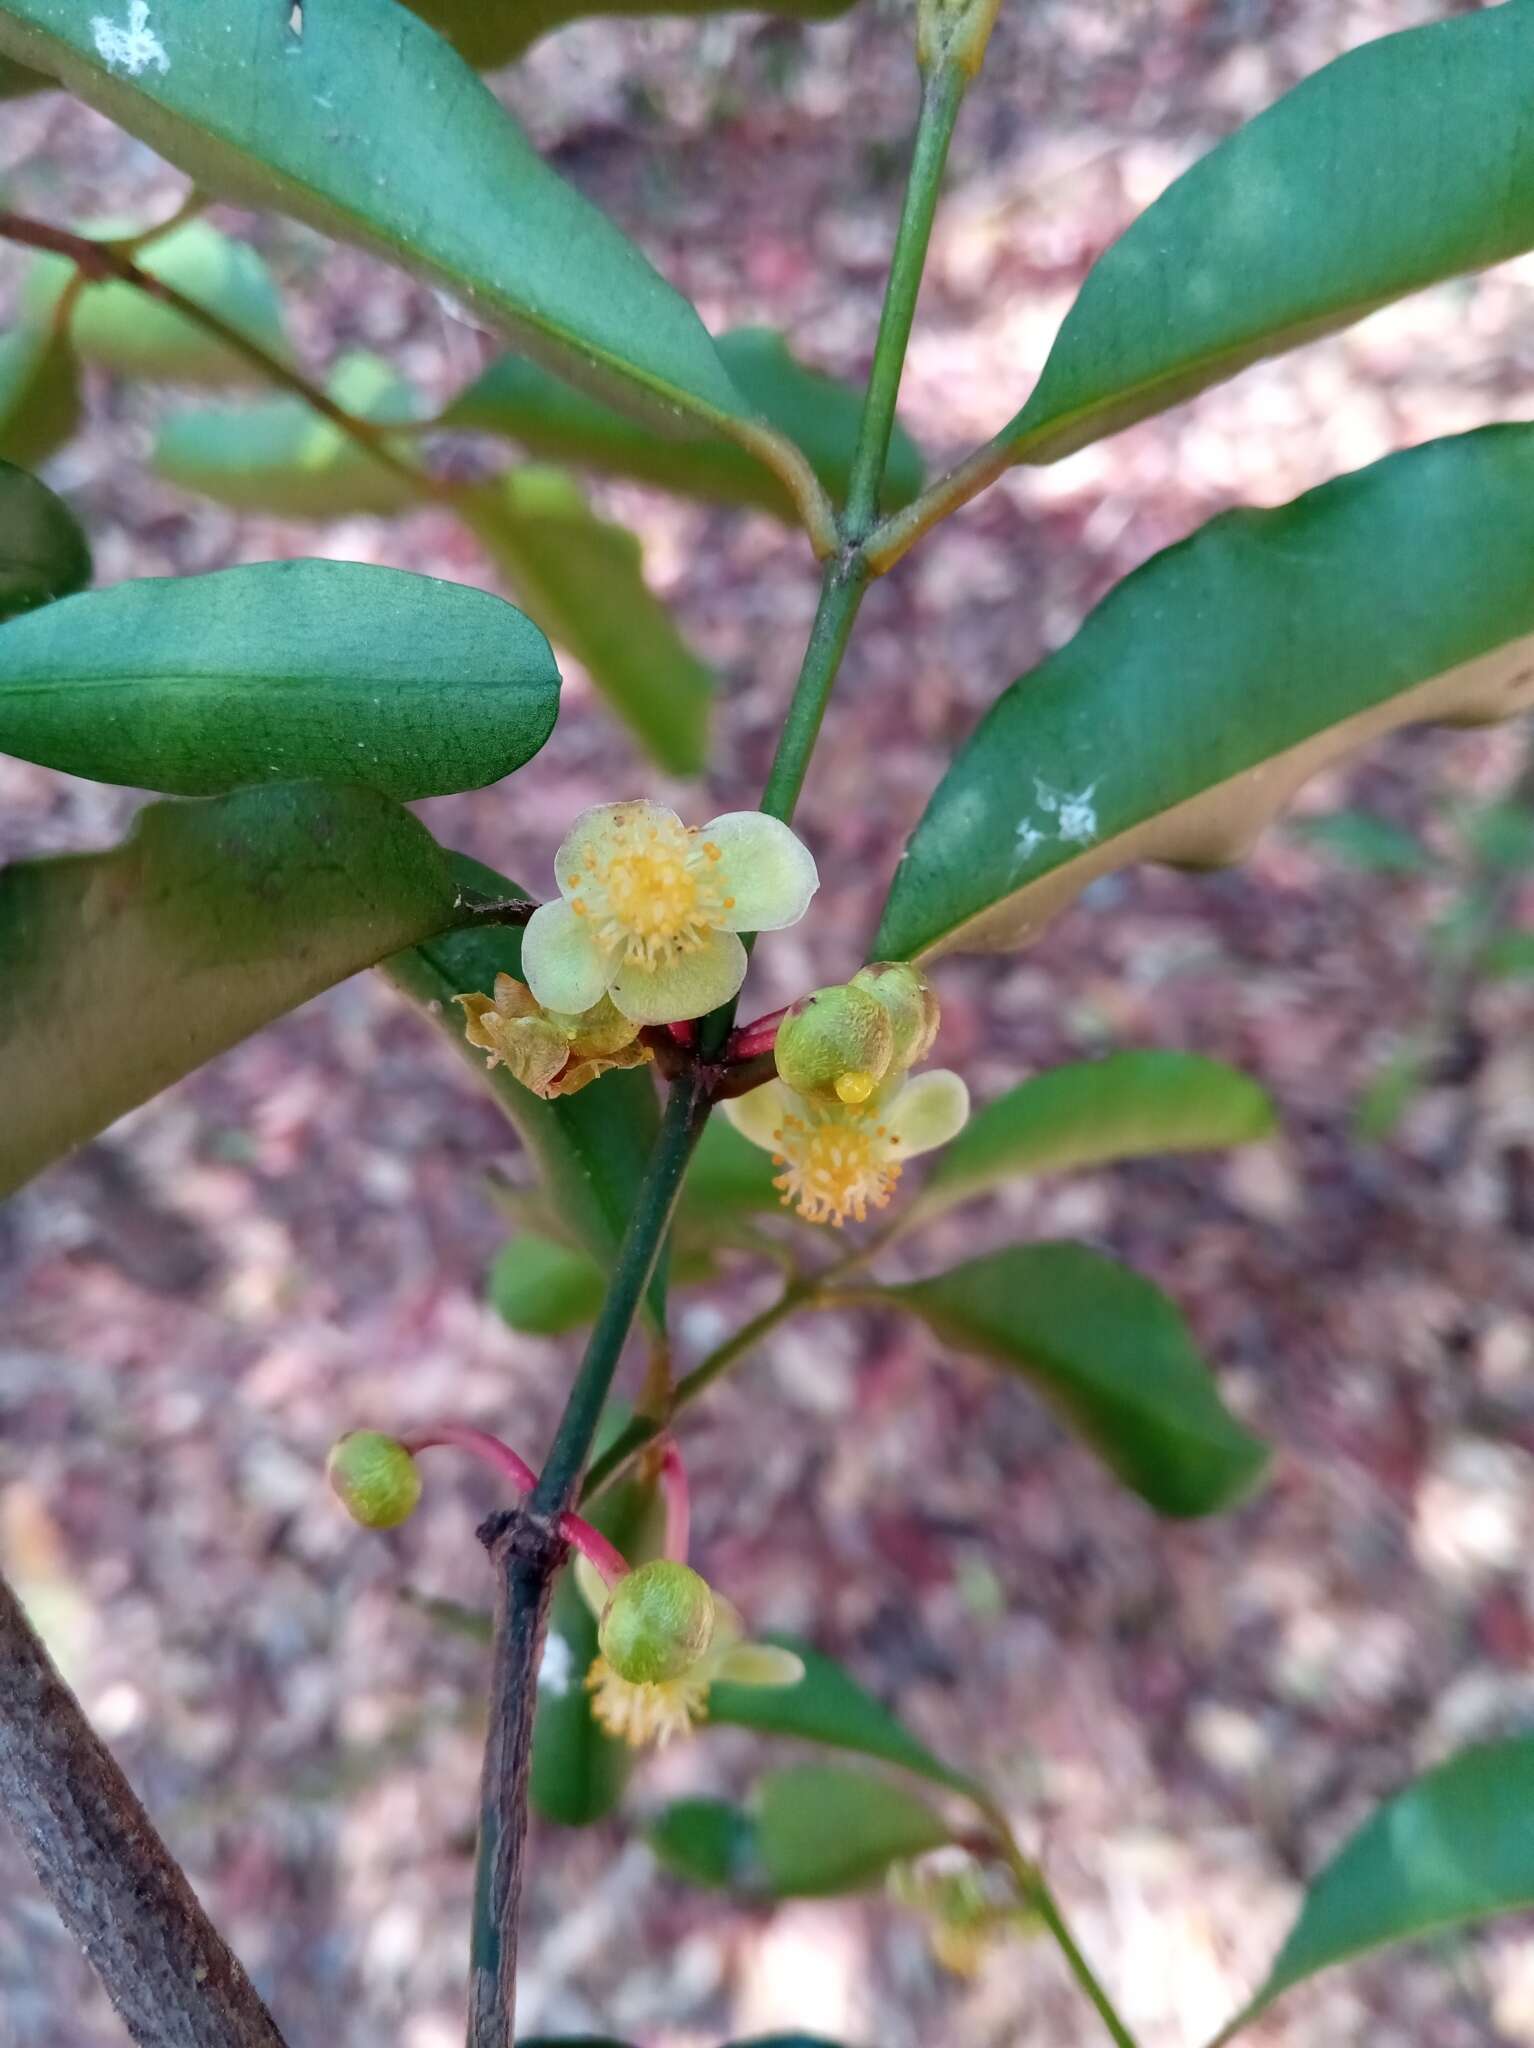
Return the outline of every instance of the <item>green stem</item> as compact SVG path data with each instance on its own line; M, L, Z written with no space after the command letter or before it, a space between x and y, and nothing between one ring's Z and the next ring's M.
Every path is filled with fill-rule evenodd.
M871 577L885 574L919 540L936 525L977 496L1019 459L1016 439L1006 429L926 489L908 505L886 517L866 538L863 550Z
M710 1108L703 1079L693 1071L682 1073L672 1085L663 1118L602 1308L598 1315L530 1505L533 1512L553 1517L572 1506L630 1326L652 1273L678 1197L686 1167Z
M811 757L867 581L858 558L842 555L826 564L814 623L759 808L768 815L790 823L802 790Z
M852 468L843 523L843 534L855 543L861 541L876 515L901 378L950 142L969 78L957 65L942 67L924 82L920 116Z

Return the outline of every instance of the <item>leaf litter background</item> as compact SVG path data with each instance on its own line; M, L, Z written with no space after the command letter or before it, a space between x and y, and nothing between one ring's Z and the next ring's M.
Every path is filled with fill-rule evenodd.
M1279 828L1244 869L1203 880L1149 871L1101 885L1029 956L945 965L943 1056L986 1098L1037 1068L1119 1044L1194 1047L1248 1066L1278 1097L1283 1140L1248 1153L1043 1183L945 1221L908 1255L915 1271L1015 1237L1081 1233L1142 1265L1183 1303L1233 1402L1280 1446L1267 1492L1210 1524L1157 1527L1014 1387L903 1326L818 1319L780 1335L688 1420L699 1561L758 1624L810 1632L942 1751L992 1778L1049 1869L1146 2048L1194 2048L1258 1980L1310 1872L1376 1799L1452 1747L1526 1725L1534 1705L1534 1137L1528 996L1478 996L1458 1056L1385 1150L1350 1141L1352 1098L1424 988L1431 885L1351 876ZM505 1236L483 1176L519 1166L494 1106L380 983L362 977L231 1053L47 1175L0 1214L0 1556L295 2041L447 2048L459 2039L482 1657L401 1603L402 1585L479 1600L481 1481L439 1458L417 1521L387 1542L349 1528L318 1477L328 1441L357 1421L396 1428L446 1410L499 1427L534 1457L548 1437L572 1348L511 1336L482 1305L484 1273ZM1275 502L1399 446L1521 412L1534 353L1534 262L1432 292L1044 472L1016 473L872 593L800 817L826 881L811 920L761 948L751 1006L764 1009L857 964L905 829L979 711L1132 566L1231 502ZM558 165L633 232L715 326L773 320L819 365L852 376L867 366L912 102L907 22L868 4L841 24L584 25L543 46L499 88ZM1340 49L1446 11L1418 0L1013 0L958 136L902 407L935 462L985 436L1018 404L1091 257L1198 152ZM604 2028L659 2048L796 2025L868 2048L1076 2048L1101 2038L1045 1945L1000 1950L971 1983L940 1972L914 1919L874 1898L751 1910L672 1883L630 1833L536 1833L521 2018L534 2032ZM649 571L719 674L717 767L706 790L663 784L572 674L557 735L532 768L498 788L422 807L434 830L540 888L565 823L583 804L650 789L697 815L755 799L814 594L805 546L770 522L599 485L598 503L643 530ZM209 509L145 474L150 428L173 395L92 382L88 429L49 472L87 518L101 582L311 552L492 580L474 545L438 513L312 530ZM1451 2048L1534 2041L1534 1951L1516 1922L1323 1979L1253 2030L1253 2041ZM310 369L350 346L377 348L440 397L474 374L492 346L429 292L289 226L219 210L276 268ZM168 213L180 185L148 152L60 97L6 108L0 151L12 203L55 218ZM121 2035L9 1845L0 1843L0 2044L91 2048ZM1444 798L1494 794L1519 765L1514 736L1410 734L1307 792L1307 810L1360 801L1434 831ZM108 843L138 799L0 760L0 850L11 856ZM643 1766L628 1797L634 1815L684 1791L746 1788L770 1752L722 1730ZM680 1309L681 1345L694 1356L760 1297L746 1268Z

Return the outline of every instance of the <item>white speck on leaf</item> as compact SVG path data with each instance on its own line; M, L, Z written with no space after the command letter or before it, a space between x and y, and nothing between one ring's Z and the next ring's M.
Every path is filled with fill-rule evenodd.
M573 1673L573 1656L569 1643L561 1636L551 1633L546 1639L537 1681L538 1689L558 1698L566 1696L570 1690Z
M1047 835L1029 819L1025 818L1017 825L1015 837L1015 850L1017 859L1021 862L1029 859Z
M1098 835L1098 823L1095 805L1091 802L1099 783L1095 782L1074 794L1054 788L1035 777L1035 791L1040 808L1057 819L1058 836L1061 840L1079 844L1091 843Z
M162 74L169 69L169 59L160 39L149 29L149 0L130 0L125 23L118 23L103 15L92 17L92 32L98 54L110 70L122 69L135 78L153 64Z

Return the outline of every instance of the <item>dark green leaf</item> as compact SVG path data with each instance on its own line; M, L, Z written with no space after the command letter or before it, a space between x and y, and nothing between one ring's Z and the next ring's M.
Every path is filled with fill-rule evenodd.
M494 1094L539 1168L548 1196L582 1245L608 1271L635 1200L660 1119L653 1080L644 1068L611 1073L577 1094L544 1102L512 1079L502 1067L487 1074L483 1055L463 1037L463 1012L452 1002L457 993L491 992L498 971L520 977L521 933L515 927L489 926L451 933L383 963L385 972L447 1035ZM454 874L463 886L493 899L524 894L514 883L475 862L455 856ZM664 1321L664 1273L658 1272L649 1292L652 1316Z
M410 485L298 398L282 396L236 409L207 408L170 415L158 430L151 465L167 480L243 512L261 512L297 520L396 514L416 501ZM342 359L328 385L331 396L355 415L384 424L413 420L420 410L417 394L380 359L360 352Z
M695 774L704 766L713 683L709 673L684 642L670 614L644 583L640 543L628 530L596 518L571 480L556 471L525 469L505 478L499 487L461 502L461 511L534 619L585 666L595 686L661 766L674 774Z
M1177 1308L1149 1281L1080 1244L1042 1243L998 1251L928 1280L882 1290L890 1303L915 1311L958 1348L983 1354L1025 1378L1130 1488L1165 1515L1194 1516L1224 1508L1249 1490L1263 1469L1267 1451L1227 1410Z
M70 317L70 337L80 357L120 375L193 384L262 383L262 373L239 353L191 319L124 281L89 284L79 294ZM289 355L280 302L264 262L255 250L222 234L204 220L194 219L144 248L135 259L140 268L185 294L280 360ZM68 259L45 255L36 259L24 286L24 312L31 325L42 330L51 322L56 301L76 270ZM101 239L134 232L132 222L93 225L90 232Z
M584 1680L597 1653L597 1625L578 1588L573 1571L565 1571L556 1589L540 1678L533 1741L530 1794L537 1811L547 1819L569 1826L587 1825L604 1817L618 1803L632 1769L636 1753L603 1732L591 1715ZM633 1565L658 1555L664 1531L664 1511L654 1486L628 1481L596 1504L589 1517Z
M759 1784L756 1801L756 1846L768 1884L779 1896L821 1896L859 1889L882 1878L891 1863L925 1853L951 1840L953 1832L925 1802L899 1786L878 1777L827 1766L806 1766L767 1775Z
M692 1798L673 1802L650 1821L645 1834L657 1858L671 1872L689 1882L707 1888L745 1891L760 1888L763 1878L758 1859L755 1822L744 1810L726 1801L708 1798Z
M1331 853L1346 864L1365 872L1420 875L1437 871L1442 863L1414 834L1377 815L1363 811L1342 811L1298 820L1293 828L1297 835Z
M1509 715L1534 703L1534 577L1534 426L1502 426L1424 445L1324 486L1277 510L1224 514L1120 583L1067 645L1003 694L942 780L895 875L874 957L1002 947L1035 936L1090 880L1140 859L1204 866L1241 857L1268 818L1307 777L1346 751L1410 721L1477 722Z
M261 786L208 802L153 804L140 813L130 838L106 853L17 864L0 872L0 1063L5 1075L6 1114L0 1121L0 1195L56 1157L270 1020L383 956L450 925L462 913L446 857L417 820L375 791L299 784Z
M510 62L544 35L573 21L595 17L648 17L658 13L702 17L739 10L739 0L637 0L405 0L415 12L445 35L477 69L492 69ZM853 0L760 0L764 11L810 21L829 19L847 11Z
M81 410L78 360L66 337L22 328L0 338L0 457L25 467L36 467L72 436L79 423Z
M253 782L302 778L370 785L401 800L483 786L521 765L541 748L555 720L560 677L539 629L513 607L484 591L387 568L345 562L300 560L247 566L196 577L142 580L82 594L9 623L0 634L0 748L66 772L178 794L210 794Z
M794 1686L758 1687L719 1683L710 1690L709 1721L853 1751L890 1763L943 1786L966 1793L972 1790L971 1782L936 1758L838 1664L795 1638L776 1636L768 1639L794 1651L805 1663L805 1677Z
M1534 1905L1534 1833L1528 1822L1534 1799L1534 1738L1524 1736L1464 1751L1423 1775L1378 1809L1349 1840L1310 1886L1297 1921L1257 1997L1219 2039L1228 2040L1288 1989L1320 1971L1391 1943Z
M221 196L275 208L340 239L376 250L459 294L534 353L662 405L745 426L745 409L696 314L619 231L540 160L509 115L444 41L392 0L327 0L295 10L237 0L153 0L131 58L123 52L130 10L82 6L79 0L2 0L0 50L19 61L56 73L68 88Z
M841 2044L835 2043L824 2037L797 2033L766 2036L756 2036L725 2045L725 2048L841 2048Z
M666 432L631 420L525 360L508 355L495 362L446 408L441 425L503 434L538 458L593 467L708 501L754 506L792 519L793 503L779 480L747 450L720 434ZM834 498L845 495L861 408L858 393L798 363L777 331L755 328L722 334L715 345L734 382L755 409L803 450L823 485ZM885 510L907 503L921 488L924 467L915 445L898 425L891 444L883 492Z
M589 1255L531 1233L520 1236L500 1253L490 1274L489 1301L511 1328L530 1334L556 1336L591 1321L600 1305L606 1288L603 1273Z
M1490 944L1483 958L1483 971L1493 979L1523 980L1534 979L1534 932L1519 931L1505 933Z
M82 588L90 579L92 563L88 544L70 510L55 494L24 470L0 461L0 620L55 600Z
M978 1111L957 1138L941 1152L936 1171L912 1208L910 1220L923 1219L1019 1176L1070 1171L1126 1159L1231 1146L1266 1137L1275 1129L1272 1105L1263 1089L1247 1076L1215 1060L1177 1051L1126 1051L1094 1061L1063 1066L1034 1077Z
M1534 245L1534 136L1526 117L1534 92L1534 14L1524 0L1376 40L1324 67L1208 154L1141 215L1089 273L1033 393L1006 433L1015 461L1047 462L1177 402L1267 356L1338 329L1389 302L1439 280L1503 261Z

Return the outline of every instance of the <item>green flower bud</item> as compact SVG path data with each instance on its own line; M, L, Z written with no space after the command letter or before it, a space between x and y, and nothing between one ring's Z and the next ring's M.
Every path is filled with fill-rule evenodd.
M618 1582L602 1616L598 1636L600 1652L617 1676L634 1684L652 1684L676 1678L698 1663L710 1647L716 1624L715 1599L704 1578L682 1563L660 1558L638 1567Z
M923 1061L930 1052L938 1034L941 1012L936 992L921 970L905 962L885 962L868 964L853 977L852 986L873 995L887 1013L893 1030L892 1067L901 1072Z
M778 1077L797 1094L822 1101L839 1100L852 1106L867 1099L892 1065L895 1036L889 1012L867 989L844 985L818 990L795 1005L780 1024L774 1048Z
M414 1459L403 1443L393 1437L366 1430L352 1432L339 1439L328 1454L327 1475L330 1485L349 1514L363 1526L380 1529L394 1528L410 1517L420 1497L421 1479Z

